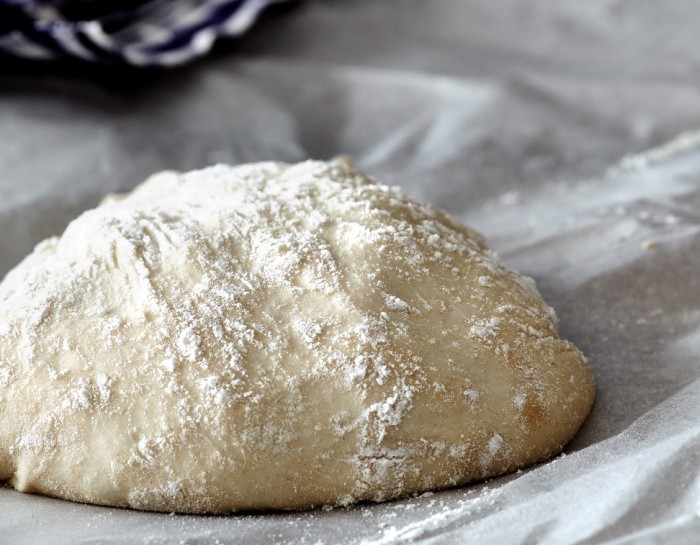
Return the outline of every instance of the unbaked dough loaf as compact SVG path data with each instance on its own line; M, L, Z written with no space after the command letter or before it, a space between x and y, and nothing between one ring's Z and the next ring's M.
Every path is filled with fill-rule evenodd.
M292 508L385 499L451 486L513 470L553 456L573 436L590 410L595 386L581 352L557 335L554 313L541 298L531 280L506 269L486 247L480 235L455 223L447 214L403 196L399 190L378 184L343 162L308 162L298 164L262 163L233 167L220 165L191 173L158 173L128 195L113 197L71 223L62 237L44 241L0 284L0 478L20 490L86 502L151 510L199 513L268 508Z

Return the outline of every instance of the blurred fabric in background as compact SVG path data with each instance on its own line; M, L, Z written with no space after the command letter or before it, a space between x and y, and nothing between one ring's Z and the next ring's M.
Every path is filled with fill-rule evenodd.
M111 63L123 63L139 66L157 65L170 66L186 63L207 53L217 38L241 35L254 23L258 15L267 5L292 1L290 0L0 0L0 50L15 56L36 59L74 58L92 62Z

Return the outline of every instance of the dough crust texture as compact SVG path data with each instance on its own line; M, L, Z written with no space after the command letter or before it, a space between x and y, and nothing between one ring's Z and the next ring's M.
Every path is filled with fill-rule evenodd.
M62 236L44 241L0 283L0 478L18 489L84 502L146 510L203 513L348 504L363 500L380 501L494 476L549 458L563 448L585 420L594 398L594 381L580 350L558 336L554 312L542 299L531 280L503 267L477 232L461 226L443 212L405 197L397 188L383 186L341 161L216 166L188 173L165 172L154 175L127 195L112 196L71 223Z

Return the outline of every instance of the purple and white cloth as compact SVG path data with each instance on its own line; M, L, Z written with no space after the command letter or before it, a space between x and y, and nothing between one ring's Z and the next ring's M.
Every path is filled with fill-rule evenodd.
M0 52L16 56L35 59L51 59L72 58L92 62L146 66L172 66L186 63L207 53L218 38L241 35L250 28L262 10L270 4L288 2L292 0L0 0Z

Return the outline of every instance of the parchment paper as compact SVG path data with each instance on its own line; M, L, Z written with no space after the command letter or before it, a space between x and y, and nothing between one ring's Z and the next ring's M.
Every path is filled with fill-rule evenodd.
M690 132L700 127L700 49L696 35L700 14L693 0L668 2L640 1L474 0L311 1L266 19L246 38L219 49L214 58L184 70L161 74L80 75L76 69L3 68L0 78L0 274L4 274L43 237L62 232L68 221L108 192L129 189L151 172L165 168L189 169L219 161L294 160L348 153L375 176L443 207L484 233L508 264L532 276L560 318L561 332L587 353L598 382L598 398L588 422L560 458L532 469L485 483L397 502L326 511L199 517L156 514L81 505L0 488L0 544L230 544L234 543L377 544L402 543L700 543L700 135Z

